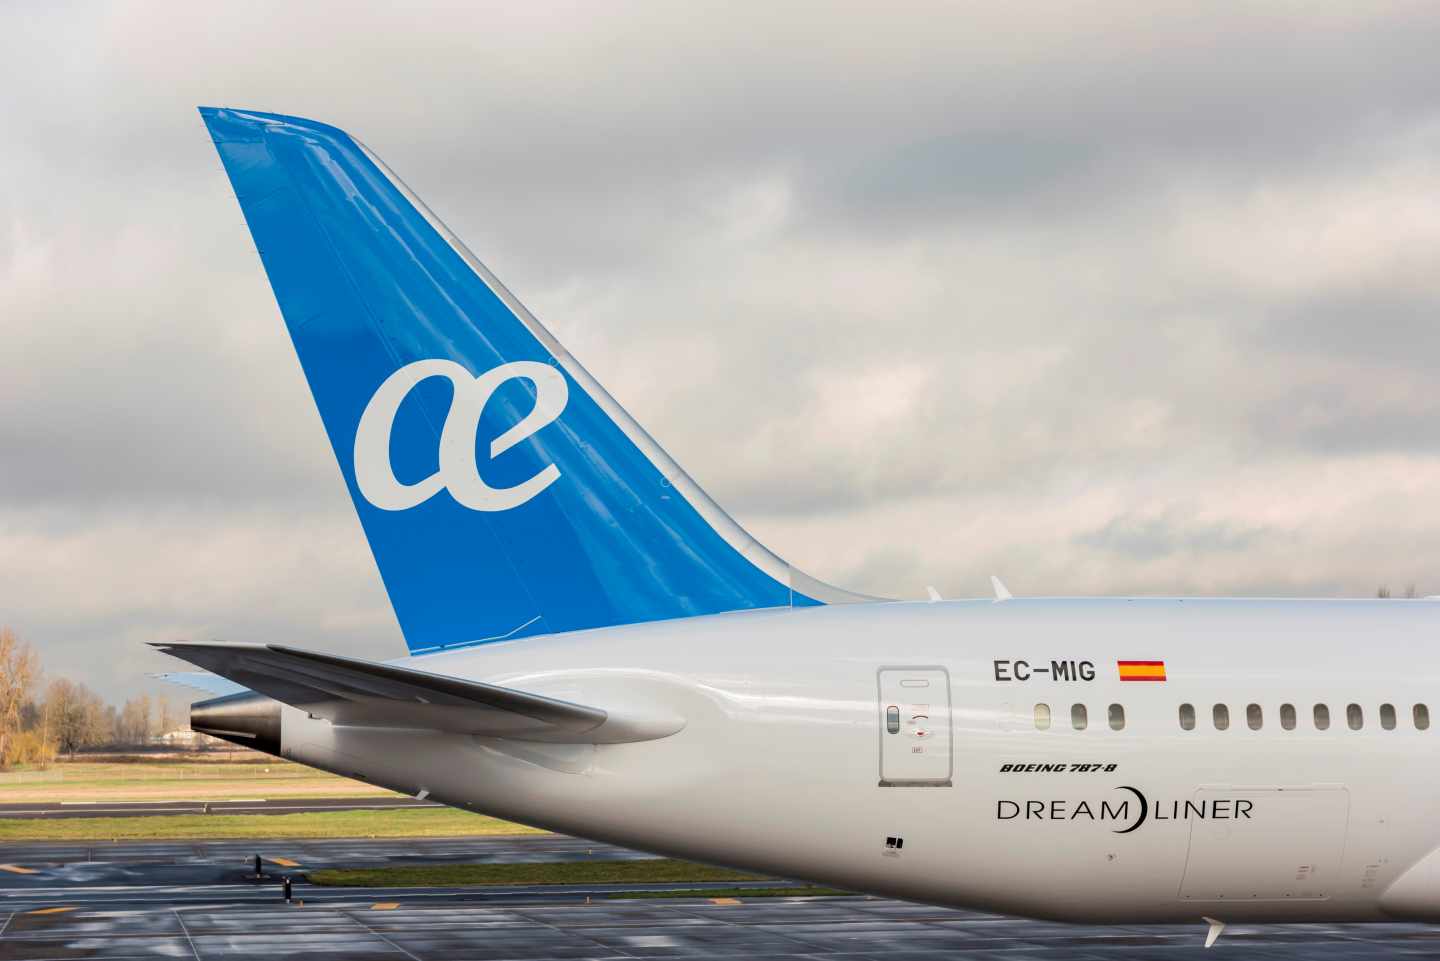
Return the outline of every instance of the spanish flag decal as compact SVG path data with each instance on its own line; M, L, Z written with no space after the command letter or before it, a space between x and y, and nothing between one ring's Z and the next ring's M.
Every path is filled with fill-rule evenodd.
M1123 660L1117 662L1120 681L1157 681L1162 682L1166 680L1165 661L1153 661Z

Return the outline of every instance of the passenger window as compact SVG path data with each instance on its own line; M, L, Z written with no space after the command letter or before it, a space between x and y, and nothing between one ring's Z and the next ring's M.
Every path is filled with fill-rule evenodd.
M1363 726L1363 712L1361 708L1358 704L1351 703L1347 707L1346 712L1347 724L1351 730L1360 730Z
M1280 710L1280 722L1283 729L1287 731L1294 730L1296 726L1296 711L1294 705L1286 703L1281 705Z
M1257 704L1248 704L1246 711L1247 721L1248 727L1252 730L1260 730L1263 724L1263 716L1261 707Z
M1088 725L1088 713L1085 705L1076 703L1072 707L1071 715L1073 728L1078 731L1086 729Z
M1423 704L1415 704L1413 708L1413 718L1414 724L1417 730L1426 730L1430 725L1430 721L1428 707Z
M1125 716L1123 706L1118 704L1111 704L1108 709L1108 720L1110 728L1115 731L1123 730L1125 726Z
M1034 707L1034 722L1037 730L1048 730L1051 725L1051 711L1049 705L1044 703L1037 703Z
M1393 705L1388 703L1380 705L1380 721L1381 725L1384 730L1394 730L1396 726L1396 713Z
M1189 731L1195 729L1196 719L1196 714L1193 705L1186 703L1179 706L1179 722L1182 730Z
M1215 704L1212 711L1213 722L1216 729L1222 731L1228 729L1230 721L1229 715L1228 706L1224 704Z
M1327 730L1330 725L1330 713L1326 704L1316 704L1313 709L1314 725L1317 730Z

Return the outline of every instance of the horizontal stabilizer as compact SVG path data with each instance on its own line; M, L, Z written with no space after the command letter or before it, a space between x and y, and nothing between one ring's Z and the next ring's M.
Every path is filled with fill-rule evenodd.
M605 710L494 685L382 663L273 645L163 642L153 646L257 692L342 726L432 730L553 743L616 743L657 739L680 731L685 721L675 716L618 715Z
M155 672L148 676L203 692L213 696L226 696L247 691L244 686L212 673L204 672Z

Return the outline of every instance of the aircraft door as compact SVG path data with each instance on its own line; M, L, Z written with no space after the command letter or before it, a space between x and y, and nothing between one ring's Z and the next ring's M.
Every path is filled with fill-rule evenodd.
M878 676L880 787L952 787L952 722L948 672L942 667L880 668Z

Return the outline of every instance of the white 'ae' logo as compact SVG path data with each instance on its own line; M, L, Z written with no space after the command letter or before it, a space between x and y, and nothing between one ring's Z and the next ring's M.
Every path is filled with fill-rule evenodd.
M354 463L356 482L361 493L373 506L395 512L413 508L446 488L461 505L480 511L503 511L526 503L561 476L553 462L520 484L503 488L492 488L480 477L475 451L476 435L483 408L499 386L512 379L523 378L535 384L537 402L529 414L489 443L491 460L557 419L568 402L568 386L563 374L548 364L530 361L507 362L476 377L454 360L432 359L413 362L392 373L379 387L362 413L355 438ZM415 484L403 484L395 476L389 454L391 431L401 402L422 380L439 376L452 381L455 395L440 435L438 471Z

